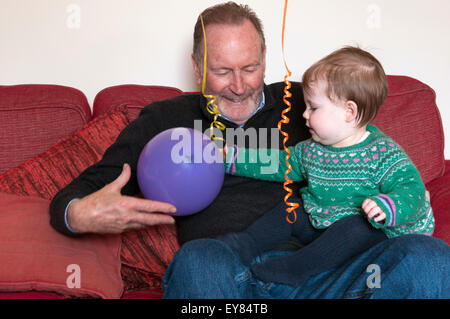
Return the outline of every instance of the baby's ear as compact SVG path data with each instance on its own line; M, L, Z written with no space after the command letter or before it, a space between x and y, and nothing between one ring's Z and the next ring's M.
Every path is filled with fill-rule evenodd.
M353 101L349 100L345 102L346 116L346 120L347 122L356 121L356 120L358 116L358 107L356 103Z

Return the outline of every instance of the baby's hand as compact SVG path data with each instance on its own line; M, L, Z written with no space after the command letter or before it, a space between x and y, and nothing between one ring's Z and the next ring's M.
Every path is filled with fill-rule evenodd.
M383 211L376 203L376 202L371 199L367 198L362 204L362 208L364 212L369 220L373 218L375 222L382 222L386 219L386 215Z

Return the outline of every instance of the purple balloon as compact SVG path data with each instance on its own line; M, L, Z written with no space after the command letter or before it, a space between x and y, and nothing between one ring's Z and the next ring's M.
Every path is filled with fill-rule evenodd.
M151 139L142 150L137 164L137 178L140 189L145 198L153 200L171 203L178 209L176 215L191 215L204 209L213 201L221 190L224 178L224 168L222 152L210 138L197 130L179 127L163 131Z

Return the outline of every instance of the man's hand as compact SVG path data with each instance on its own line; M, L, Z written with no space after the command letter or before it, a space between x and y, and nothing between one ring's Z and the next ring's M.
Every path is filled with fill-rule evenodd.
M362 203L362 208L366 215L369 220L373 218L375 222L379 222L383 223L386 218L386 214L383 211L376 203L376 202L368 198Z
M133 229L137 229L159 224L172 224L175 222L172 216L162 213L174 213L176 210L174 206L170 204L161 202L121 195L121 189L126 185L130 178L131 174L131 170L129 165L125 164L121 173L116 180L105 186L101 189L79 200L74 201L69 207L68 216L68 222L71 228L80 233L121 233Z

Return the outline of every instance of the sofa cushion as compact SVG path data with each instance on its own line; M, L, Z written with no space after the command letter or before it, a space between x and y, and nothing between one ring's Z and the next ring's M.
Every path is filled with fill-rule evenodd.
M126 292L138 289L161 288L162 278L166 269L169 265L179 247L175 225L157 225L143 229L126 232L122 236L122 248L121 252L122 270L122 278L125 284Z
M373 123L377 126L385 133L399 143L410 157L418 169L425 184L438 177L442 176L445 168L444 163L444 134L440 114L436 104L436 99L435 92L430 87L423 83L410 77L402 76L388 76L389 90L388 96L386 100Z
M27 197L5 194L0 194L0 224L2 228L0 235L0 291L32 291L55 292L65 296L82 297L120 298L123 290L123 284L120 273L120 249L121 243L120 236L99 236L89 235L79 239L68 238L55 231L49 224L49 201L38 197Z
M54 85L13 85L15 86L0 86L0 174L43 152L52 146L59 140L74 133L90 121L91 117L91 111L86 98L82 92L73 88Z
M126 110L120 109L114 112L110 112L106 113L92 121L73 135L61 141L45 152L29 160L17 167L9 170L0 175L0 192L19 195L30 196L37 196L48 199L51 199L58 191L69 183L88 167L99 161L107 148L112 144L123 129L129 123Z
M450 216L449 212L450 194L450 160L446 160L446 171L444 176L434 180L426 185L427 189L430 191L431 197L431 206L432 206L436 224L433 236L443 240L450 244Z
M72 136L63 140L45 152L15 168L9 170L0 176L0 192L25 196L38 196L50 200L58 191L69 183L88 167L101 159L104 152L115 140L121 131L128 123L128 110L123 107L119 107L113 111L109 111L100 115L82 129ZM160 225L141 230L131 231L122 235L123 244L122 255L123 265L121 269L126 291L152 287L159 287L165 270L178 248L175 226Z
M128 84L130 85L121 85L109 87L104 89L97 94L94 100L93 109L93 116L96 117L106 112L122 107L126 107L128 110L130 120L135 120L143 107L151 103L181 95L183 92L177 88L164 86L156 86L134 85Z

